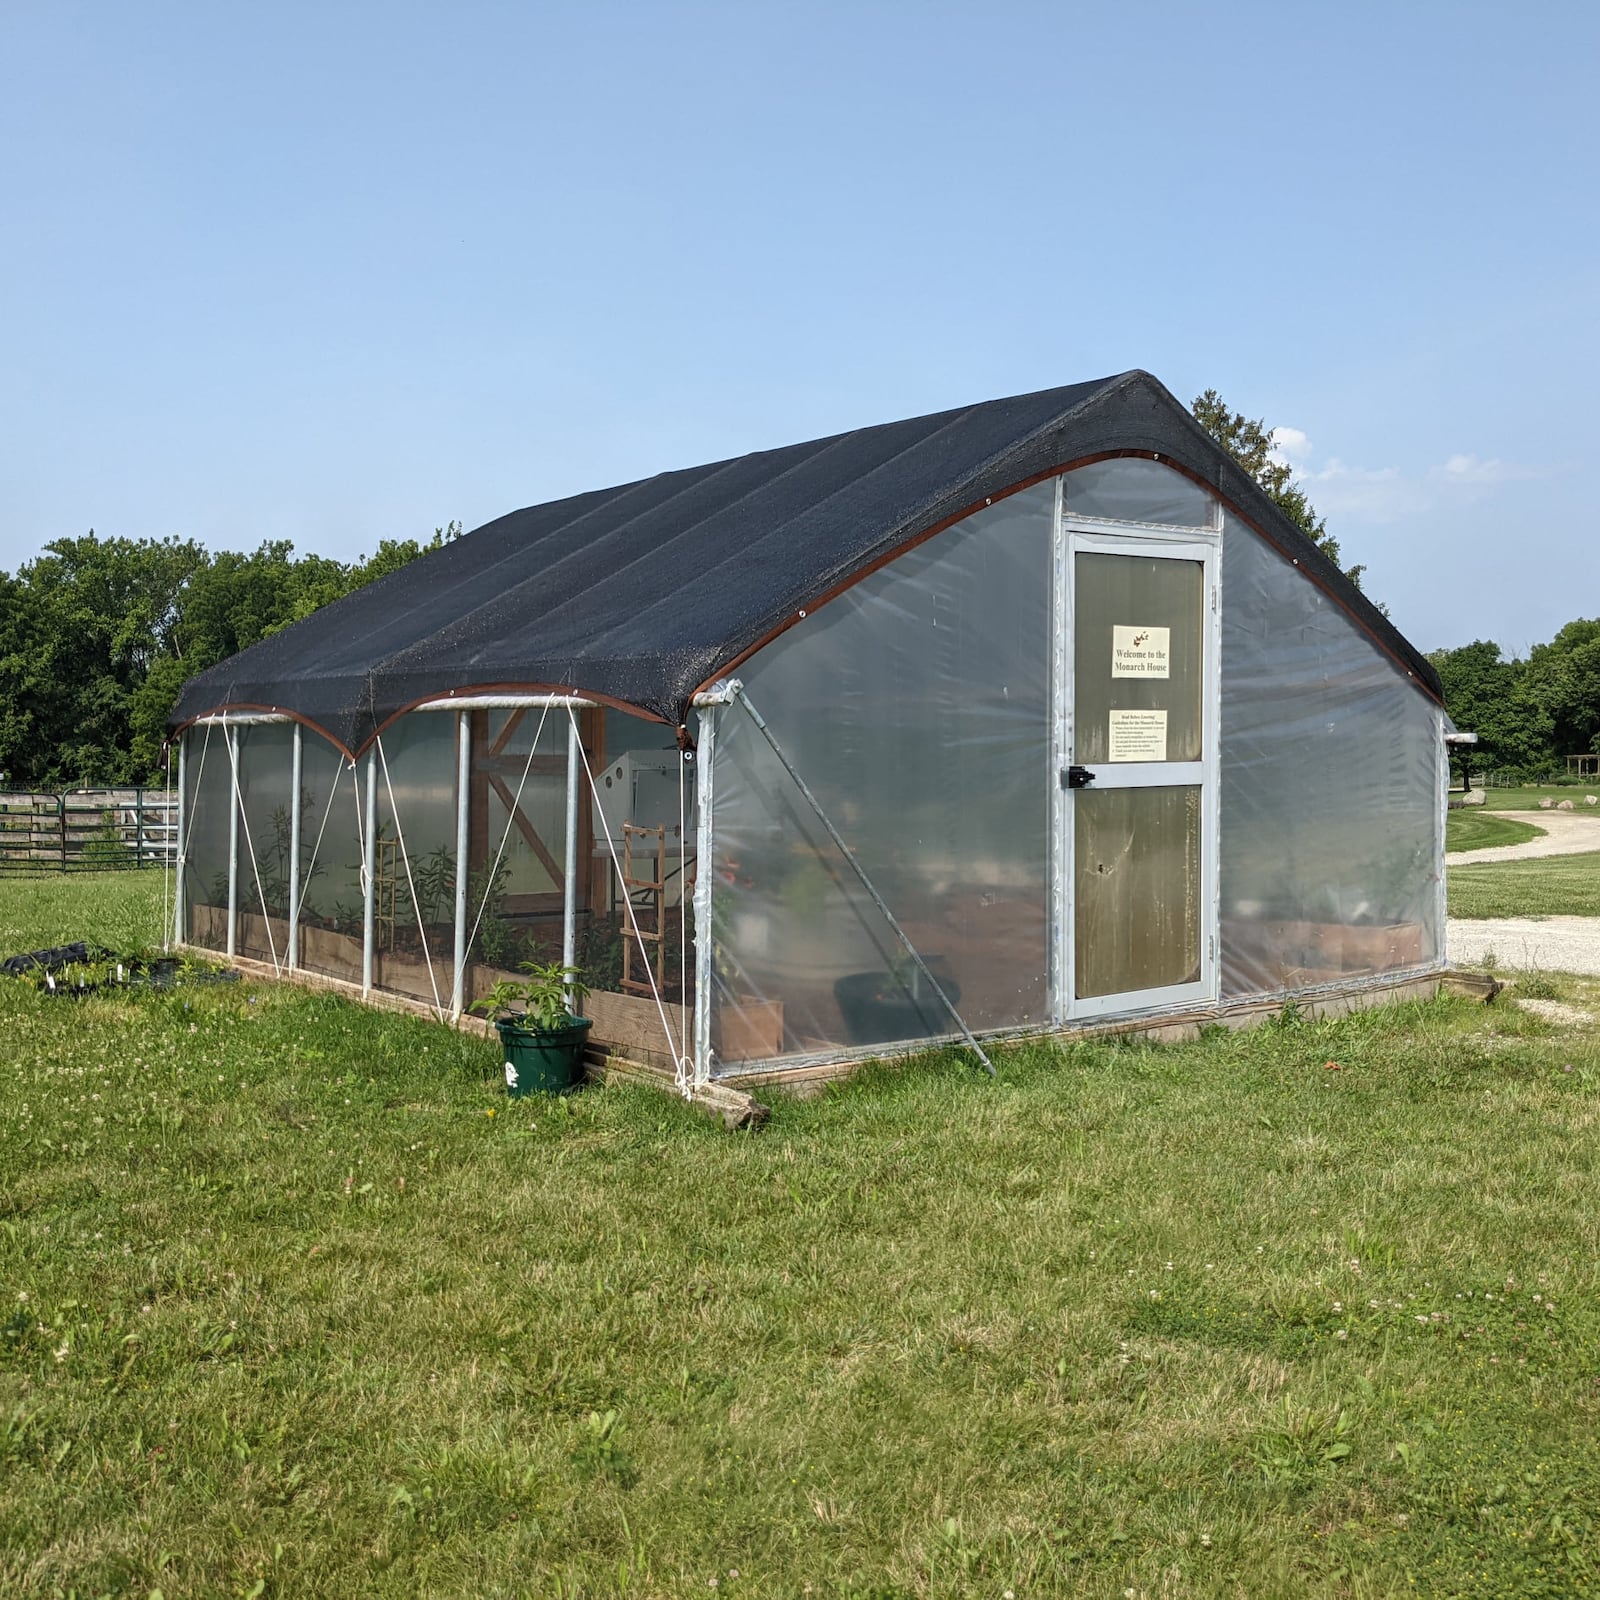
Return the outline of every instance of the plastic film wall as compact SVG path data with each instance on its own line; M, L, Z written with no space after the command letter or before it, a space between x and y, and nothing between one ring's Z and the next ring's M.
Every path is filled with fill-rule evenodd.
M458 752L456 715L448 712L418 712L401 718L381 735L381 751L376 773L376 837L374 847L374 915L375 981L378 986L438 1005L448 1005L453 986Z
M227 731L220 727L209 725L190 730L186 735L185 819L182 846L185 857L182 917L190 942L221 951L227 946L226 909L228 901L229 829L232 783Z
M1442 863L1441 764L1444 759L1436 709L1329 597L1238 519L1226 517L1223 554L1220 842L1221 906L1221 991L1224 999L1286 991L1438 963L1444 953L1438 895Z
M978 1029L1046 1023L1049 1016L1046 897L1048 881L1051 548L1055 487L1048 482L1005 500L935 537L848 591L755 657L740 672L747 694L967 1021ZM908 962L886 923L740 705L719 712L715 762L714 1059L723 1064L952 1033L956 1025Z
M183 926L191 943L220 951L227 948L228 867L230 812L237 792L239 820L235 946L240 956L282 964L288 960L293 728L287 724L245 724L232 729L237 751L237 774L230 759L228 731L214 725L186 731L187 789ZM349 762L325 739L302 728L299 965L357 982L361 971L361 794Z

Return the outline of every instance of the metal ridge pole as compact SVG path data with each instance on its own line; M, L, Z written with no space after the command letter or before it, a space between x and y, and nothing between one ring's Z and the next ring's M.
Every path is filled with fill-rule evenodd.
M464 1008L469 906L469 889L470 821L469 810L471 771L470 762L471 719L469 711L461 710L457 718L458 748L454 934L452 1000L452 1017L459 1020Z
M718 711L715 704L704 705L698 712L699 741L695 759L697 820L695 883L693 900L695 979L694 1018L694 1075L696 1088L705 1086L711 1078L711 1012L714 944L713 923L713 790L715 767L715 745Z
M362 989L363 997L371 993L374 975L375 930L376 808L376 747L367 757L367 790L365 804L366 831L363 868L363 928Z
M730 696L742 704L757 728L833 841L916 966L957 1025L966 1042L990 1076L995 1076L995 1070L953 1003L935 978L842 836L835 827L804 780L778 744L764 720L744 692L742 685L734 684Z
M238 853L240 809L242 799L238 778L238 758L237 733L233 727L225 729L232 780L230 791L230 812L227 905L226 955L231 961L236 954Z
M184 913L184 877L185 849L184 826L186 811L187 753L187 734L179 734L178 739L178 785L176 819L176 836L171 845L174 859L174 905L172 925L170 931L174 943L183 944L186 930L186 919Z
M287 965L290 972L297 970L299 950L299 927L300 865L302 821L302 727L297 721L292 727L289 882L289 919Z
M577 716L569 714L566 784L566 829L564 867L565 875L563 909L563 969L570 970L576 965L576 884L578 868L579 766L584 762ZM570 989L566 996L566 1004L570 1013L574 998Z

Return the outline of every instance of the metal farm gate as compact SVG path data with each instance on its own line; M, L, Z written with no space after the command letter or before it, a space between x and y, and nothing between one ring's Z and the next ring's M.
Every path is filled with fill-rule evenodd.
M0 875L49 871L120 870L162 865L174 859L177 801L157 788L86 789L68 793L0 791Z

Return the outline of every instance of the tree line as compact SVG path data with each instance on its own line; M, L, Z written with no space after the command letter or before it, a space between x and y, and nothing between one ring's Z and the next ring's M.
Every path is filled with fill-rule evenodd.
M163 747L167 718L186 679L461 534L454 522L427 540L382 540L373 554L349 563L313 554L297 555L289 540L266 541L251 553L211 552L193 540L101 538L94 533L54 541L14 574L0 574L0 787L51 789L160 782L164 774Z
M1471 758L1473 771L1501 770L1530 782L1564 773L1566 755L1600 752L1600 618L1569 621L1549 642L1533 646L1524 659L1505 655L1497 643L1481 640L1453 649L1435 650L1429 658L1440 675L1447 710L1459 729L1478 733L1481 744Z

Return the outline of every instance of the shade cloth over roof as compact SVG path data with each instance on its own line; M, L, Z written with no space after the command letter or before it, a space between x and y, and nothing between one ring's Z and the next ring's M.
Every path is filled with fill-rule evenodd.
M1336 599L1423 690L1440 695L1434 670L1150 374L1134 371L1115 377L966 407L683 470L512 512L302 620L188 681L172 714L174 727L227 707L284 711L320 729L354 755L395 715L426 699L471 689L571 690L639 708L676 726L686 721L693 693L815 603L902 548L1024 482L1108 454L1154 455L1208 484Z

